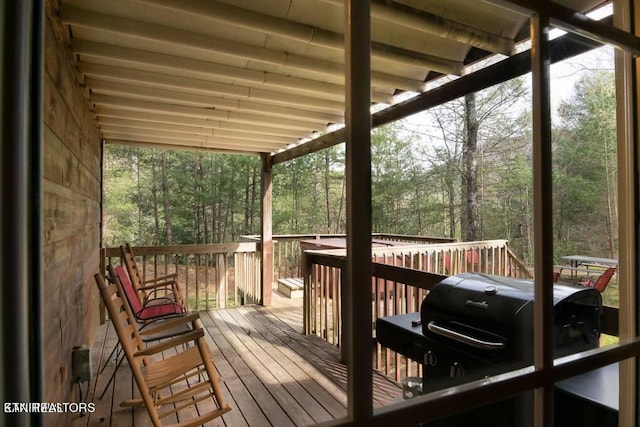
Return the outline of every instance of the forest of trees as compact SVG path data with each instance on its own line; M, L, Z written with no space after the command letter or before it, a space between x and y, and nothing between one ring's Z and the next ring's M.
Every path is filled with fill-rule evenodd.
M531 262L533 240L530 95L525 79L517 79L422 113L410 121L402 121L374 130L372 134L372 186L373 226L375 232L454 237L461 240L508 239L514 252L526 262ZM259 157L134 148L108 145L105 153L104 186L105 246L113 246L127 241L140 245L233 242L239 235L260 233L260 161ZM554 187L554 225L557 256L574 253L615 258L617 225L616 142L614 72L599 70L584 73L576 85L573 96L562 103L554 117L553 145ZM273 167L273 234L308 233L345 233L344 144Z

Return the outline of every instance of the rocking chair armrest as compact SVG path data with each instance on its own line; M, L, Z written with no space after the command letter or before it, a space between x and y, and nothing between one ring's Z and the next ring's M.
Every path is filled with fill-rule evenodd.
M199 312L195 312L190 314L166 320L163 318L159 325L149 328L150 329L145 328L140 330L140 334L143 336L150 335L154 335L164 331L169 330L175 328L184 324L192 323L199 319ZM155 321L149 324L150 326L159 321Z
M180 346L189 342L194 341L204 336L204 329L199 328L185 334L177 336L174 338L146 348L135 353L134 354L135 357L148 356L159 353L166 350Z
M162 276L157 276L153 278L143 281L143 284L152 283L157 282L162 280L169 281L175 281L176 276L177 278L177 273L172 273Z
M172 288L177 286L176 282L172 280L168 281L167 281L139 287L138 289L142 291L143 290L151 290L159 288L167 288L171 287Z
M165 288L165 293L156 297L157 292L163 290L161 287L160 289L156 289L152 291L147 294L143 301L143 307L151 306L152 305L157 304L158 301L164 301L164 303L172 303L176 302L174 297L166 292L173 292L173 290Z

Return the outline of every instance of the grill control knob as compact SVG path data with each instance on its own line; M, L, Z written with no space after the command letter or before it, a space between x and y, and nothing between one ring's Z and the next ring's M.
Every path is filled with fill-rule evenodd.
M454 362L454 363L450 368L450 377L453 378L463 378L465 374L465 372L463 366L458 362Z
M429 351L425 354L424 359L424 364L430 366L436 366L438 362L438 359L436 353L432 351Z

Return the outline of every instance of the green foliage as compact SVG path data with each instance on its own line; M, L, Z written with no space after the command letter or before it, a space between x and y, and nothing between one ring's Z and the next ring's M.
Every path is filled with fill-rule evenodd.
M405 234L418 233L417 229L421 229L422 215L420 205L422 190L420 183L423 173L414 154L412 136L403 133L398 125L393 124L376 129L372 133L372 215L374 232L379 232Z
M574 97L560 106L559 113L562 124L555 130L554 151L554 203L555 207L554 224L557 238L556 247L558 253L584 253L609 257L616 257L612 250L615 246L614 238L617 221L611 210L615 203L617 193L616 174L616 145L615 90L613 72L598 71L586 74L576 84Z
M128 241L138 245L194 243L214 243L234 241L241 234L253 234L259 232L259 178L260 160L256 157L206 154L189 152L131 148L108 145L105 151L105 244L113 245Z

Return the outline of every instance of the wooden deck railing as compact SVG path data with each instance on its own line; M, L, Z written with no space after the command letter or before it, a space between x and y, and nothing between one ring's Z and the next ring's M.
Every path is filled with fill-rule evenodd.
M134 252L146 278L177 272L179 282L185 289L186 299L190 310L232 306L261 302L259 236L240 236L240 243L216 244L203 244L160 246L142 246L133 248ZM295 235L274 235L274 280L283 277L301 277L300 258L300 241L307 239L319 239L329 237L345 237L338 234L295 234ZM405 242L438 242L451 240L444 238L440 238L386 234L375 234L376 238ZM115 248L103 248L104 267L109 263L120 263L120 249Z
M260 280L260 256L257 243L244 243L176 245L170 246L154 246L132 247L145 279L176 272L177 280L182 287L189 310L202 310L235 306L260 302L261 289ZM121 263L120 248L103 248L104 265Z
M273 256L274 264L274 280L281 278L297 277L302 277L301 262L301 255L300 240L346 237L344 234L288 234L286 235L274 235L273 238L274 243L273 247L274 252ZM371 237L379 239L397 242L422 244L455 242L455 239L436 237L405 235L382 233L374 233ZM260 242L260 236L256 235L244 235L239 237L239 241L244 242Z
M372 328L376 318L419 311L421 303L428 291L435 283L433 273L440 275L451 275L467 271L479 272L514 277L531 277L530 271L509 251L506 240L376 248L372 250L373 274L371 294L361 296L363 303L370 301L373 311ZM344 282L342 274L345 268L345 254L343 250L307 251L303 253L303 276L305 285L304 302L304 333L319 335L331 343L340 346L342 333L341 287ZM375 343L375 367L388 375L394 375L398 381L403 377L418 374L419 366Z

